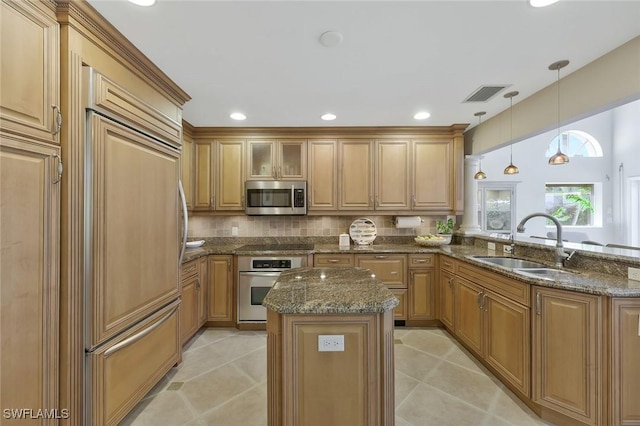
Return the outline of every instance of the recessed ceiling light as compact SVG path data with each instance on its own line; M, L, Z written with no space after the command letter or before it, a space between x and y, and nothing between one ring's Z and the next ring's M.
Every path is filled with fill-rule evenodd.
M230 114L230 118L231 118L234 120L244 120L248 117L242 113L238 112L233 112L235 113Z
M328 121L334 120L336 119L336 115L331 113L327 113L321 116L322 121L323 120Z
M555 3L560 0L529 0L530 5L534 7L545 7Z
M423 111L424 112L419 112L415 114L413 118L417 120L423 120L429 118L431 114Z
M141 6L152 6L155 2L157 0L130 0L128 1L132 3Z

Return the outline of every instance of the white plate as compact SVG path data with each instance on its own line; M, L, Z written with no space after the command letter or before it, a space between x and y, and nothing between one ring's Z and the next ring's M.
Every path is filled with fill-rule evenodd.
M189 248L195 248L200 247L205 244L205 240L198 240L196 241L190 241L186 243L186 247Z
M368 245L372 244L375 239L377 235L377 229L375 223L371 219L365 218L359 218L354 220L350 226L349 234L354 243L358 245Z

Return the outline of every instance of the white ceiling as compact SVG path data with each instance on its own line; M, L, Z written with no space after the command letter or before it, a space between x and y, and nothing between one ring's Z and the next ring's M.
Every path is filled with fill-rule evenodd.
M185 105L184 118L195 126L393 126L477 124L476 111L487 111L486 119L509 107L509 100L502 97L506 91L519 90L513 104L556 81L557 73L546 68L561 58L572 62L561 71L561 76L567 75L640 34L640 1L580 1L563 0L547 8L533 8L524 0L482 1L265 1L160 0L150 8L136 6L124 0L88 0L92 5L193 98ZM509 84L509 88L483 103L462 103L466 97L484 84ZM326 48L317 41L322 33L330 30L342 32L344 40L338 47ZM430 111L431 119L415 121L412 115L421 110ZM239 122L230 119L229 114L235 111L246 113L247 120ZM325 122L318 118L327 111L338 116L335 121Z

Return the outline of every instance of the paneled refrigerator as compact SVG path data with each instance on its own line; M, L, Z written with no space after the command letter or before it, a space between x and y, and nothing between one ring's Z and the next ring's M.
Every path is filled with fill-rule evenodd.
M84 220L85 374L85 424L100 425L117 424L171 367L180 360L179 318L179 266L186 236L186 215L183 211L184 200L179 181L179 148L159 137L144 131L147 117L143 112L147 106L137 103L136 97L88 66L83 72L83 95L86 106L86 122L84 188Z

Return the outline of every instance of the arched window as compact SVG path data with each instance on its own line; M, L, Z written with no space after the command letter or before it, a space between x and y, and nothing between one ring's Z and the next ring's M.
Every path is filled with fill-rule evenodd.
M569 130L555 137L549 144L546 151L546 158L550 157L556 153L558 149L558 137L561 141L561 151L570 157L602 157L603 155L602 148L596 139L586 132L575 130Z

